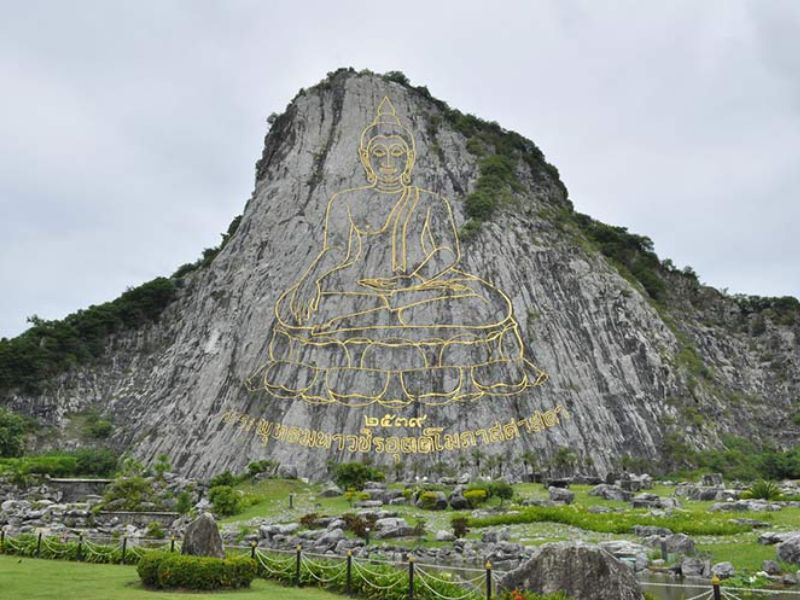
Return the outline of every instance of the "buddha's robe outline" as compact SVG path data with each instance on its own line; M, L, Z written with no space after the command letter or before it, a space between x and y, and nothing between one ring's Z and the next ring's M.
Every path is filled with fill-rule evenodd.
M445 198L414 186L405 186L397 199L367 186L335 194L327 205L323 249L295 285L281 295L275 306L276 326L269 349L270 362L250 380L252 387L263 387L279 397L297 398L316 403L338 402L358 406L376 403L397 408L417 401L427 404L442 404L490 395L512 395L540 382L544 374L524 359L521 339L510 301L500 290L480 278L458 269L460 254L457 231L449 203ZM365 194L394 204L382 226L368 224L353 215ZM303 294L317 286L316 299L309 308L302 304ZM388 290L383 282L394 277L403 284ZM446 322L424 319L445 312ZM379 250L390 248L388 260Z

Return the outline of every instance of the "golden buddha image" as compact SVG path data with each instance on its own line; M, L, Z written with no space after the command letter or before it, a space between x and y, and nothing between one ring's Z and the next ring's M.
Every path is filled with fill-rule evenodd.
M374 120L361 133L359 155L367 177L367 185L334 193L326 207L323 248L294 284L279 297L274 308L275 321L267 362L247 382L251 390L263 389L280 398L358 406L404 407L414 404L439 405L494 396L511 396L543 382L547 375L525 359L522 341L509 298L492 284L459 268L460 252L457 230L450 204L444 197L413 185L411 176L417 153L413 133L401 123L389 98L383 97Z

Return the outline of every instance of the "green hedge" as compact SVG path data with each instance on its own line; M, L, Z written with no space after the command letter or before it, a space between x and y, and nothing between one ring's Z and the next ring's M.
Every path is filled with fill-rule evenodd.
M43 538L37 555L38 537L30 534L23 534L16 537L6 537L5 542L0 550L2 554L51 559L78 561L101 564L122 564L135 565L143 557L156 551L128 547L123 563L121 545L103 545L84 542L79 549L79 543L75 541L60 541L53 537Z
M647 525L668 528L674 532L690 535L730 535L752 531L752 527L731 522L730 515L704 513L700 519L698 514L688 513L675 514L667 517L658 517L636 512L614 514L592 513L582 508L568 506L566 507L530 507L515 513L469 519L468 526L475 528L502 525L535 523L536 522L554 522L578 527L585 530L619 534L630 533L636 525Z
M144 585L156 588L177 588L197 590L212 590L224 588L248 588L257 574L256 562L248 557L238 557L222 559L209 557L202 557L160 552L151 552L140 559L137 570Z
M101 448L84 448L79 450L64 452L52 452L45 454L24 456L17 458L0 458L0 474L37 475L48 475L52 477L87 476L96 476L101 477L113 475L116 470L118 456L113 450Z

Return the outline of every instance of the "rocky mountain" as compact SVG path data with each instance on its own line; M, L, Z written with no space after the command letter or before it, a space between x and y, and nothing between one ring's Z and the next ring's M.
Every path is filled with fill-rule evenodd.
M657 260L649 240L576 214L557 173L533 143L498 126L458 112L396 74L380 75L343 69L294 97L284 113L271 118L252 196L219 252L167 279L168 299L152 316L103 336L93 358L72 361L29 386L9 377L0 389L1 404L59 427L75 412L94 407L114 421L113 443L147 461L166 452L178 470L198 477L270 457L309 476L322 476L328 460L362 460L424 470L441 461L461 466L476 459L475 450L503 461L506 473L523 471L522 457L543 465L565 447L577 453L579 470L602 475L619 467L623 458L679 463L681 449L718 446L726 432L788 446L800 438L795 416L800 408L800 312L795 299L734 298L699 283L694 273ZM418 233L433 240L455 222L461 256L415 289L402 329L393 329L390 312L360 306L373 298L323 292L315 314L341 315L336 342L315 345L315 335L331 335L331 321L315 323L290 292L326 247L364 260L336 273L338 288L391 285L378 277L381 264L405 278L392 245L381 246L368 223L380 229L383 208L371 194L363 162L389 160L396 155L414 165L404 189L423 189L417 202L430 207ZM414 138L411 159L387 142L384 155L361 155L362 133L377 122L402 125ZM476 352L496 341L508 363L475 357ZM429 266L457 252L453 243L436 243ZM338 333L370 315L368 349L361 333ZM329 346L346 353L349 366L323 364ZM468 327L471 347L441 328ZM427 395L420 391L427 384L462 394ZM11 350L0 350L0 366L11 372ZM420 352L395 340L413 335ZM412 367L429 374L410 384ZM453 370L460 360L478 368ZM509 347L518 331L522 348ZM54 343L43 333L37 347Z

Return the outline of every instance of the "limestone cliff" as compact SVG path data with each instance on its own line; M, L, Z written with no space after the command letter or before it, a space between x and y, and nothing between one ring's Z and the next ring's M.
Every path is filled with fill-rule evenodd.
M521 472L523 451L536 452L543 461L564 446L578 453L584 471L605 474L625 455L658 461L677 439L698 447L717 445L722 433L731 432L789 444L800 437L790 417L797 412L800 395L800 319L782 318L773 310L746 306L663 264L655 267L658 285L609 257L585 220L575 215L563 185L532 142L460 114L420 89L378 75L341 70L316 86L300 93L271 125L257 169L255 188L235 232L211 264L181 276L176 296L155 323L109 337L103 358L53 377L37 392L0 391L0 403L57 425L66 415L93 405L112 417L116 427L113 442L146 460L167 452L178 469L198 477L267 457L297 467L301 475L321 476L327 460L360 459L358 452L321 449L271 438L265 445L255 431L258 419L317 431L359 434L366 415L400 414L427 418L427 424L453 431L475 430L561 406L568 417L536 433L522 433L508 442L476 446L485 454L502 455L509 471ZM389 97L416 137L415 184L449 199L461 238L461 269L493 283L510 298L528 358L550 375L548 381L509 398L488 397L431 408L409 407L396 412L381 406L362 409L276 398L264 391L250 392L242 383L264 363L273 332L275 303L320 251L327 204L333 193L365 184L358 153L359 136L384 96ZM512 157L513 172L490 210L468 209L483 220L469 219L467 200L490 166L485 157L500 154ZM429 465L442 460L455 465L459 452L405 455L403 461ZM231 415L254 417L252 429L233 422ZM391 453L372 454L375 462L391 464Z

